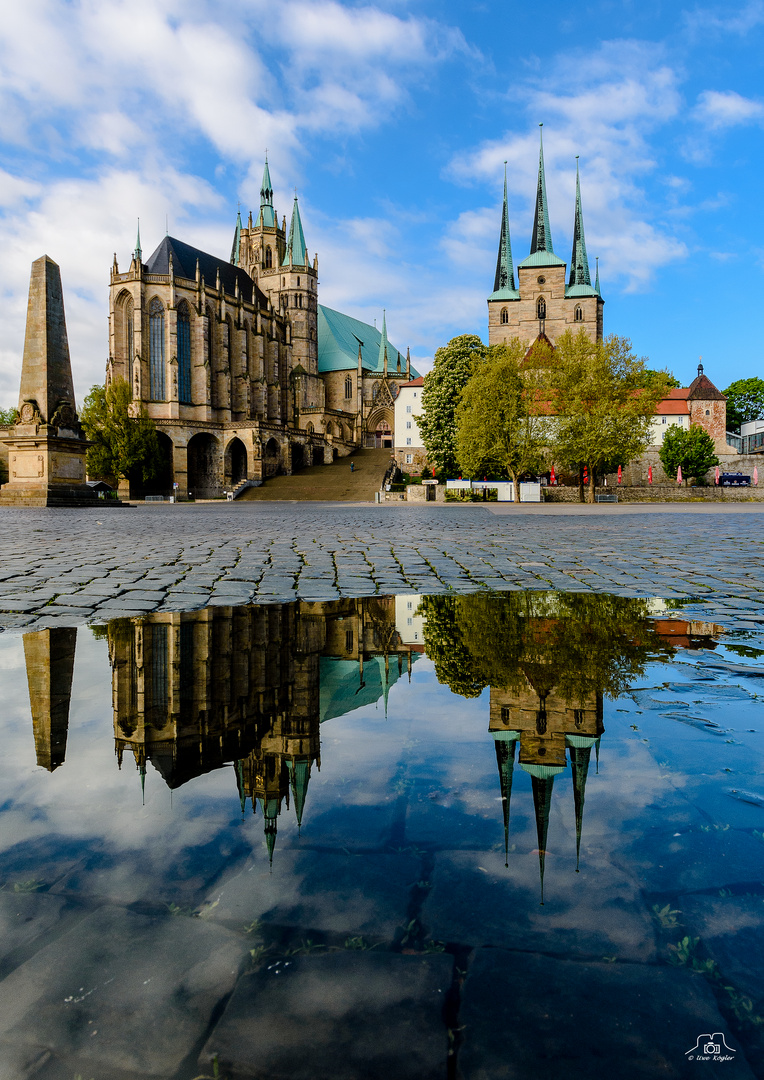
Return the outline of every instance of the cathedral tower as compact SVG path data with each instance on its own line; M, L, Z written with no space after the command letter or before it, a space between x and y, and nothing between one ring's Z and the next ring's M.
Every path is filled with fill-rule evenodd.
M599 276L592 287L586 248L577 157L576 190L572 252L569 275L566 263L554 253L550 225L546 190L543 142L541 138L533 229L529 256L517 265L517 289L511 250L506 173L498 255L493 293L488 297L489 319L489 344L505 343L516 337L528 345L544 334L553 344L568 328L574 332L583 328L592 340L601 340L603 333L603 301L599 292Z

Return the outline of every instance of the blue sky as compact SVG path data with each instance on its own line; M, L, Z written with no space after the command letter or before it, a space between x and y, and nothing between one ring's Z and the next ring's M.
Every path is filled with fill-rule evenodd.
M31 0L6 11L0 31L0 283L4 313L0 353L0 405L16 404L30 261L47 252L62 268L76 390L80 399L103 374L107 357L107 281L113 253L126 266L140 215L145 257L161 241L168 216L170 233L227 258L237 209L257 208L264 148L268 148L278 213L288 213L297 187L309 252L319 251L320 301L371 322L386 307L390 339L426 371L435 348L462 332L486 335L486 298L492 288L498 239L504 158L508 160L512 246L516 262L528 254L538 149L538 122L543 122L552 236L557 254L570 259L576 153L579 157L589 260L599 254L606 332L630 337L636 351L688 383L702 354L707 374L722 388L734 378L763 374L755 313L760 310L764 275L761 181L764 104L760 58L764 49L764 0L731 5L595 0L574 4L392 2L369 5L320 0Z

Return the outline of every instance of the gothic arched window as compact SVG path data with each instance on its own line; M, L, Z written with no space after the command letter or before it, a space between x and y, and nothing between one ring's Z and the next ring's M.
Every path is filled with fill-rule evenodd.
M149 307L150 378L150 401L165 401L165 324L164 307L158 297L154 297L151 301Z
M265 253L265 268L272 268L272 251L270 246L267 246Z
M583 321L583 312L581 306L577 305L575 309L574 316L574 321L579 322Z
M500 318L501 324L507 324L509 320L508 319L508 309L504 307L501 311L501 315Z
M124 304L124 311L123 315L124 321L125 341L124 339L126 361L131 365L134 358L134 304L132 296L128 296Z
M349 400L352 396L352 380L350 376L345 377L345 398Z
M539 298L537 304L537 317L541 320L546 318L546 302L543 296Z
M250 324L246 320L244 323L243 348L243 354L244 368L245 372L249 372L250 344L249 338L250 334Z
M191 404L191 323L189 306L182 300L177 309L177 351L178 373L178 392L179 402L185 404Z

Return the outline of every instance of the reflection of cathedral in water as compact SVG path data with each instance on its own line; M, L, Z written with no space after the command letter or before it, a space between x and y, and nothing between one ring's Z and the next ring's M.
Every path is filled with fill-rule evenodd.
M172 790L207 772L232 766L232 792L237 789L242 811L261 812L271 859L280 815L285 807L301 825L312 771L320 767L320 724L360 708L386 710L389 689L423 650L423 621L418 598L397 596L241 607L213 607L190 613L164 613L110 622L107 632L112 675L115 746L119 767L130 753L144 787L149 762ZM495 741L504 816L505 850L508 846L514 765L530 775L536 823L542 893L549 818L555 778L571 770L578 868L586 786L593 749L597 757L603 729L603 692L590 686L576 702L567 701L558 684L564 658L549 664L540 645L561 622L550 617L534 620L528 650L516 658L511 690L491 686L489 730ZM37 763L51 772L64 763L77 630L56 629L23 635ZM671 619L649 619L650 634L672 646L707 646L717 627Z
M388 690L405 666L411 671L412 647L403 645L396 629L394 599L373 598L320 604L303 603L234 608L214 607L188 614L166 613L112 623L108 632L112 670L116 753L121 768L126 750L132 754L144 785L149 761L172 789L192 778L232 762L242 811L249 802L254 813L259 805L271 858L281 809L293 807L299 826L302 820L312 768L320 768L320 722L383 699L386 707Z

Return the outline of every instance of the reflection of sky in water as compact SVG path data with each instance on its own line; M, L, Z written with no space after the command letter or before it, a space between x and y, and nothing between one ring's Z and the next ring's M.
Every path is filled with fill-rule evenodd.
M726 649L679 649L674 659L648 662L628 693L602 702L603 735L589 762L583 806L578 869L574 783L570 760L554 779L545 845L544 907L540 906L538 805L534 803L531 776L517 760L513 770L506 860L502 792L493 729L500 722L488 687L466 699L438 683L433 659L416 652L410 662L391 659L387 677L379 654L365 660L363 686L357 660L325 655L316 663L313 707L320 723L320 761L312 764L300 830L293 802L281 805L270 873L262 805L247 797L242 815L234 763L203 772L171 791L149 759L144 786L129 748L117 768L109 643L82 628L77 637L65 762L51 773L37 766L22 636L0 634L0 663L4 689L0 728L0 882L10 889L16 882L42 882L42 890L92 903L210 906L212 920L236 930L256 919L339 933L361 933L391 944L408 918L405 897L421 878L418 914L423 938L470 947L483 944L573 956L659 963L685 931L700 938L725 922L716 909L708 923L662 925L655 910L693 910L687 896L754 895L764 901L764 674L759 659ZM760 934L764 917L745 909L732 919ZM748 978L742 959L739 980Z

